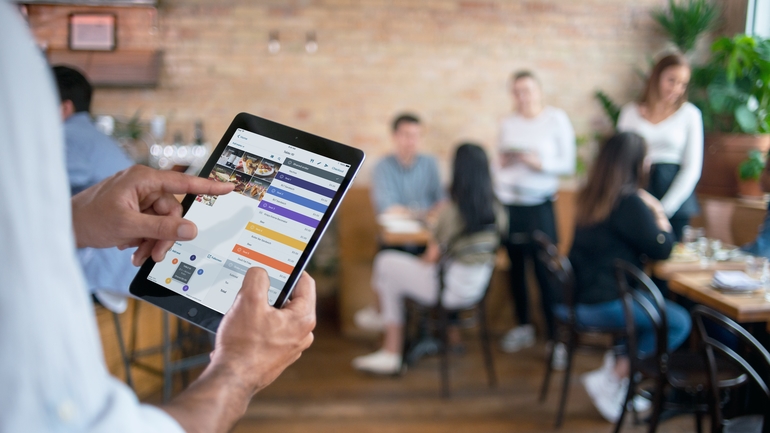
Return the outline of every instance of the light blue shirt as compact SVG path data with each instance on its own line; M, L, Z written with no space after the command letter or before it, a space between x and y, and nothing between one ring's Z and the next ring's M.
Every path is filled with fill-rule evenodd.
M133 162L114 140L96 129L87 112L77 112L64 121L64 130L66 163L71 193L74 195L131 166ZM129 286L138 270L131 264L131 256L136 249L119 250L115 248L102 249L84 248L78 250L78 258L84 271L89 292L104 291L127 295L129 291Z
M172 417L157 407L140 404L132 390L109 374L105 364L93 308L86 291L84 278L75 256L75 242L72 229L70 194L65 170L63 132L55 89L51 71L20 16L17 7L6 1L0 1L0 160L3 164L0 176L0 323L0 432L102 432L183 433L182 429Z
M89 187L133 165L132 161L114 140L97 130L92 122L88 112L78 112L66 119L64 125L66 164L72 195L76 194Z
M444 199L445 195L441 185L439 171L435 158L421 154L416 156L414 162L410 167L405 167L400 164L395 156L387 156L376 165L373 175L371 194L377 213L381 213L395 205L400 205L418 211L427 211L440 201Z

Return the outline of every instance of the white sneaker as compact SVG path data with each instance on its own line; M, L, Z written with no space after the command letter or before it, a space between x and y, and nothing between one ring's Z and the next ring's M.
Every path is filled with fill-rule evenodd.
M351 365L357 370L372 373L386 375L391 375L399 373L401 371L402 363L402 355L390 352L383 349L381 349L376 352L367 355L354 358Z
M531 325L523 325L512 329L502 338L500 343L501 347L501 350L507 353L512 353L520 351L520 350L534 346L535 342L535 328Z
M629 384L628 378L624 378L619 380L611 373L604 371L604 367L585 374L580 377L581 382L585 388L594 405L601 415L608 421L614 423L618 420L621 414Z
M632 402L634 409L637 413L645 412L651 409L652 403L649 399L646 398L641 395L637 394L632 400Z
M568 359L567 349L565 344L561 342L557 342L554 346L552 342L548 342L548 347L550 350L553 346L553 356L551 364L552 369L556 371L564 371L567 366L567 357Z
M379 332L383 331L385 326L384 321L380 313L370 306L354 312L354 322L357 327L364 330L375 332Z

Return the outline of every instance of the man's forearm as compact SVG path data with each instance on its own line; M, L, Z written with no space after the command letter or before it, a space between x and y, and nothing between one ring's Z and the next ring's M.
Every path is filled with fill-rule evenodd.
M210 366L192 385L170 403L161 407L181 425L187 433L195 433L226 432L232 429L233 425L244 415L254 390L244 384L237 375L227 369Z

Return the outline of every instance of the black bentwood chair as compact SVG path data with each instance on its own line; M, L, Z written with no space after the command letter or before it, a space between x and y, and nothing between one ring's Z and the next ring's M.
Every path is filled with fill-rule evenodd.
M558 428L562 426L571 379L574 353L579 349L602 351L612 350L613 348L598 341L600 336L607 335L611 337L613 341L620 341L625 335L625 327L614 329L586 327L578 323L575 311L576 302L575 295L575 279L572 267L568 258L560 255L557 248L551 241L549 237L539 230L532 234L537 248L537 259L543 264L552 288L562 291L562 300L567 309L566 318L555 315L558 342L564 343L567 349L567 364L564 374L560 401L554 426ZM540 394L540 403L545 402L553 369L552 364L553 360L554 344L546 360L546 371L543 381Z
M710 393L710 401L712 433L770 433L770 391L768 377L770 373L770 353L763 347L761 343L737 323L724 315L704 306L700 305L693 308L692 315L703 344L703 355L708 368L708 381ZM715 352L726 358L752 379L763 398L762 404L758 407L764 408L761 414L755 414L739 416L724 420L718 387L713 386L717 381L720 367L718 364ZM707 332L706 322L714 323L734 336L738 340L740 348L736 350L716 339ZM756 362L754 366L748 361L749 357Z
M458 249L451 254L447 253L442 254L437 267L439 286L437 301L434 305L425 305L411 298L404 299L405 305L405 312L402 366L406 366L414 361L410 354L419 338L420 333L427 332L438 336L438 349L440 360L441 396L445 398L450 398L449 375L449 361L448 328L450 324L449 316L458 318L451 323L464 328L479 327L481 344L489 386L496 387L496 378L486 318L485 301L494 268L479 301L464 308L448 309L443 304L443 293L445 289L445 280L447 267L455 258L473 254L491 254L493 267L498 244L494 234L495 241L487 241L475 242Z
M709 408L706 390L708 386L707 367L703 357L700 353L683 351L672 352L668 351L668 325L665 301L660 291L646 274L634 266L619 259L616 263L616 275L622 300L628 337L627 342L630 363L629 386L625 401L614 431L618 433L622 426L627 407L637 393L652 399L652 413L649 420L648 432L655 432L665 409L669 413L694 413L697 431L702 433L702 415L708 413ZM652 322L656 338L656 348L652 354L643 356L639 353L634 318L634 304L639 305L644 313ZM747 381L746 375L724 362L720 362L720 372L715 381L719 389L732 388ZM640 383L648 380L652 382L652 394L638 390ZM679 391L675 400L666 398L666 393L673 390Z

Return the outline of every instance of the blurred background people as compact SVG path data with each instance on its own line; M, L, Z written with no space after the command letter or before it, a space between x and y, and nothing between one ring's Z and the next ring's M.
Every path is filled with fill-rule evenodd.
M419 153L423 130L419 117L406 113L396 117L392 124L392 134L394 146L394 153L380 160L374 169L371 188L372 200L377 214L392 214L421 219L434 210L444 197L444 192L441 185L438 167L435 157Z
M569 257L575 273L576 314L578 322L586 326L609 329L625 328L624 314L616 280L614 263L619 258L639 268L643 268L642 255L655 261L669 258L675 240L667 214L659 201L640 186L644 176L646 147L643 138L636 134L627 132L614 135L601 148L586 185L579 194L577 201L576 228L573 244ZM620 415L628 387L629 362L627 357L606 356L604 364L600 369L584 374L581 380L596 407L605 419L614 423ZM669 349L674 350L686 340L691 328L689 314L684 308L670 301L666 301ZM638 341L638 350L642 353L652 353L655 348L655 337L653 324L641 308L635 304L634 318ZM640 411L649 407L649 401L636 399L635 403ZM557 305L556 314L566 317L566 306Z
M535 247L530 236L536 230L540 230L550 237L555 244L558 240L553 204L559 185L558 176L572 174L575 168L576 150L574 130L566 113L560 109L543 105L540 83L530 71L520 71L513 74L511 81L511 89L516 111L504 118L500 126L498 149L498 162L495 175L495 189L498 198L505 206L509 215L509 232L504 240L510 260L510 289L515 305L515 321L518 326L510 330L501 341L502 350L512 353L535 344L535 331L532 325L526 274L526 262L533 263L539 287L543 313L545 318L547 339L552 340L554 332L552 295L544 269L534 258ZM565 350L560 344L554 358L556 367L563 365Z
M409 297L427 305L436 303L439 288L437 263L443 253L453 257L447 265L445 277L446 286L443 295L443 305L452 308L467 306L479 301L485 290L494 267L494 254L478 253L454 257L453 254L466 246L479 243L489 243L492 250L499 244L500 235L504 232L507 224L505 212L495 199L490 174L488 157L480 146L473 144L463 144L457 148L454 161L453 179L450 190L451 201L440 211L426 252L420 257L401 251L383 250L375 257L372 285L378 296L385 328L384 342L381 349L371 354L355 358L352 363L355 369L378 374L395 374L401 370L403 330L404 298Z
M74 195L135 164L115 141L98 130L89 116L92 94L92 86L84 75L77 70L66 66L54 66L53 71L59 92L61 116L64 123L66 166L71 194ZM80 248L77 252L78 258L85 274L88 288L104 306L115 312L123 312L126 307L126 297L129 292L129 286L137 271L130 261L135 248L130 248L122 251L115 248L102 249L88 248Z
M617 125L618 131L632 131L642 136L648 147L647 157L652 165L649 174L647 190L660 201L670 221L677 240L681 240L684 226L688 224L691 217L700 211L694 193L695 187L700 178L703 159L703 122L700 110L687 100L687 88L692 71L686 58L679 54L669 54L658 61L652 71L639 101L629 103L622 108Z

